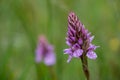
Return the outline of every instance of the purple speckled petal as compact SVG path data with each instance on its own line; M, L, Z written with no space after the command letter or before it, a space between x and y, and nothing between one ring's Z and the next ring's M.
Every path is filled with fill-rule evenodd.
M73 45L72 48L74 50L78 49L79 47L80 49L80 45L77 43Z
M72 57L73 56L69 55L67 62L68 63L71 61Z
M69 38L73 41L75 41L75 37L71 37Z
M69 48L70 49L66 49L64 50L64 54L71 54L72 52L73 51Z
M83 41L81 37L78 41L78 42L80 45L83 44Z
M96 46L92 44L90 44L90 47L88 49L89 51L94 50L100 46Z
M71 46L71 43L68 41L66 41L66 44L69 46Z
M76 57L80 57L82 55L83 51L82 49L77 49L79 50L74 51L73 56Z
M88 39L90 37L91 33L90 31L87 35Z
M68 41L70 44L72 41L69 37L65 39L67 40L65 41Z
M49 66L50 66L54 64L55 64L56 60L55 55L54 53L49 53L47 54L46 54L44 58L44 63Z
M82 33L86 35L88 32L87 28L86 30L85 27L82 26Z
M71 27L73 26L68 25L68 27L73 33L77 32Z
M88 31L89 30L85 29L85 33L87 36Z
M97 57L96 53L92 51L88 51L87 55L86 56L91 59L96 59Z
M91 43L94 38L94 36L91 36L89 39Z

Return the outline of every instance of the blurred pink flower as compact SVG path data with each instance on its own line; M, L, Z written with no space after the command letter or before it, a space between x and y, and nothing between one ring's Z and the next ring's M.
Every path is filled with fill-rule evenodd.
M46 38L44 37L46 36L41 35L43 36L39 36L39 38L36 50L36 54L35 61L38 63L42 62L42 61L48 66L55 64L56 60L56 58L54 52L53 46L49 44Z

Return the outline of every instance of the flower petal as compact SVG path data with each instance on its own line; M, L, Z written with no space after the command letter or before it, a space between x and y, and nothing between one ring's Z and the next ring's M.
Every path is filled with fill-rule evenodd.
M71 43L68 41L66 41L66 44L69 46L71 46Z
M68 37L73 41L75 41L75 37L70 37L72 36Z
M89 38L91 34L91 32L87 33L87 38Z
M92 51L88 51L87 55L86 56L91 59L96 59L97 57L96 53Z
M69 48L64 50L64 54L68 54L72 53L72 50Z
M78 42L80 45L83 44L83 41L81 37L78 41Z
M47 53L44 58L44 63L49 66L50 66L54 64L55 64L56 60L55 55L54 53Z
M74 51L73 56L76 57L80 57L82 55L83 51L82 49L77 49L79 50Z
M42 47L41 49L40 47L36 49L35 61L38 63L42 61L42 56L43 58L42 51Z
M68 63L71 61L72 57L73 56L69 55L67 62Z
M52 45L48 45L47 48L49 51L54 51L54 47Z
M77 43L73 45L72 48L74 50L79 49L77 48L81 48L79 44Z
M72 28L74 27L69 24L68 25L69 31L73 32L71 33L76 33L76 31Z
M91 43L94 38L94 36L93 36L89 38L89 39Z
M94 50L100 46L96 46L92 44L91 43L88 49L89 51Z

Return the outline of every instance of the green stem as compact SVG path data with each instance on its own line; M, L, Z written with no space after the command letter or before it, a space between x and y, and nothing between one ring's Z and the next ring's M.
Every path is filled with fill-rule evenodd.
M88 80L90 80L90 76L89 72L88 67L87 57L83 55L82 54L81 59L82 65L84 73L87 79Z
M52 80L57 80L57 78L52 66L50 66L48 67L51 79Z
M44 80L44 76L43 71L41 65L36 63L36 67L37 75L38 80Z

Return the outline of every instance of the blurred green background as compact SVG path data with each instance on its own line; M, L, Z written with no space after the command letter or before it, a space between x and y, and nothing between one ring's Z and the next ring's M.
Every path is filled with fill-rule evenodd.
M93 43L100 46L101 47L96 50L98 57L96 60L88 60L91 79L92 80L119 80L120 78L120 0L65 0L0 0L0 80L38 80L41 75L45 79L40 79L43 80L53 80L50 76L51 73L47 70L50 70L42 63L38 65L35 64L35 50L37 42L38 36L42 34L46 35L50 43L54 45L57 59L56 63L52 68L53 71L57 78L57 80L85 80L85 78L84 74L82 70L82 67L80 59L76 59L74 57L68 65L67 61L68 55L64 55L62 50L68 47L65 43L65 39L67 30L67 18L68 14L70 11L74 11L78 16L81 21L92 34L95 35L95 40L94 38ZM38 75L38 73L43 73L40 75Z

